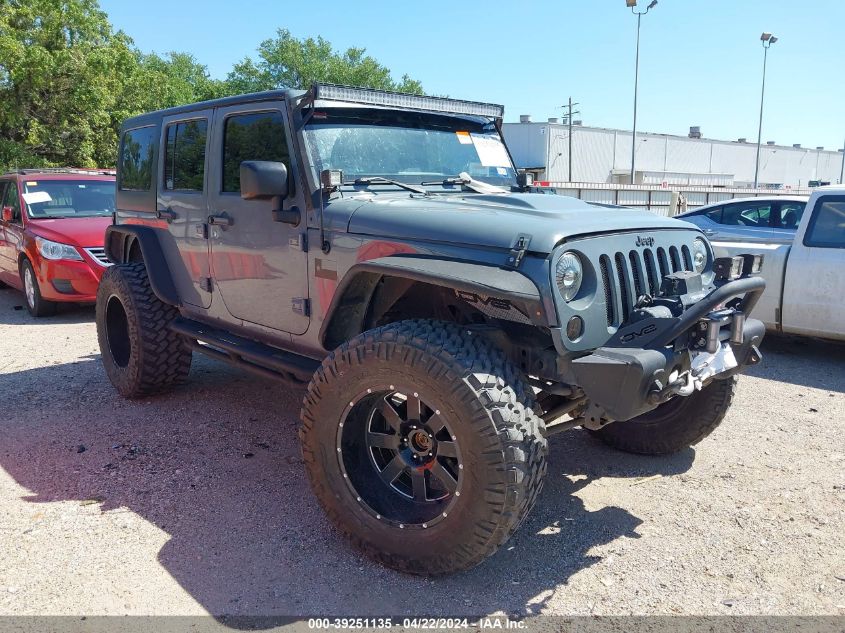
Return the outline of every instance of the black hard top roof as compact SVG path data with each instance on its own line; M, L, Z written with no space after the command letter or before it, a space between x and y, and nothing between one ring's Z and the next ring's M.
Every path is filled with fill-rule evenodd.
M275 90L227 97L190 104L142 114L124 121L122 129L130 129L155 124L165 117L193 112L208 109L243 104L296 98L306 93L302 90L286 89Z

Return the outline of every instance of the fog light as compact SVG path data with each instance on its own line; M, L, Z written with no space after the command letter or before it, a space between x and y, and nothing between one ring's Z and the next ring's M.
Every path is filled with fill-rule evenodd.
M732 280L737 279L742 276L745 260L743 256L717 258L714 262L714 273L718 279L727 280Z
M743 275L758 274L762 271L763 255L744 254L742 256L744 261L743 270Z
M584 322L582 318L578 316L573 316L567 323L566 333L569 340L574 341L582 336L584 327Z

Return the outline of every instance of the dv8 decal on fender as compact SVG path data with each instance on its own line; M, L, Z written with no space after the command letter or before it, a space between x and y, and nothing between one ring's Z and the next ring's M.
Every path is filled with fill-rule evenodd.
M480 295L469 291L455 290L456 297L466 302L474 305L483 313L494 318L500 318L523 323L530 323L529 315L509 300L496 297Z

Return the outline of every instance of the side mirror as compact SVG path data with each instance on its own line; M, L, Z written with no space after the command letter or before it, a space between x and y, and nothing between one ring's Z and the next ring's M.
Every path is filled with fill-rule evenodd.
M301 213L295 206L287 210L282 210L282 202L289 194L287 169L284 163L271 161L243 161L240 166L240 174L241 196L244 200L265 199L274 199L272 214L275 221L297 226L301 220Z
M9 206L4 206L2 209L2 220L5 222L13 222L13 208Z
M285 198L288 194L288 179L287 168L282 162L262 161L243 161L240 166L241 197L246 200L271 198L276 197Z

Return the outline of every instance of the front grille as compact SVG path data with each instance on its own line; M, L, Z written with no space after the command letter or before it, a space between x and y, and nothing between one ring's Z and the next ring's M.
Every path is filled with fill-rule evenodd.
M611 274L610 270L611 266L609 258L605 255L600 256L600 266L602 277L602 281L605 297L605 301L607 317L607 321L609 325L615 322L615 312L614 307L615 303L612 293Z
M105 248L101 247L93 247L84 249L94 260L98 263L103 266L108 266L112 265L105 253Z
M673 245L666 249L662 247L632 250L627 253L620 251L612 255L604 254L600 256L599 263L606 305L607 325L615 328L625 322L639 299L646 294L657 295L664 276L673 272L692 271L690 249L686 246L678 247Z
M618 287L622 297L626 297L630 296L630 292L631 286L628 282L629 278L629 271L626 270L626 264L624 255L620 252L617 252L615 258L616 270L618 283ZM622 317L622 322L628 321L629 311L634 302L621 301L621 308L620 312Z

